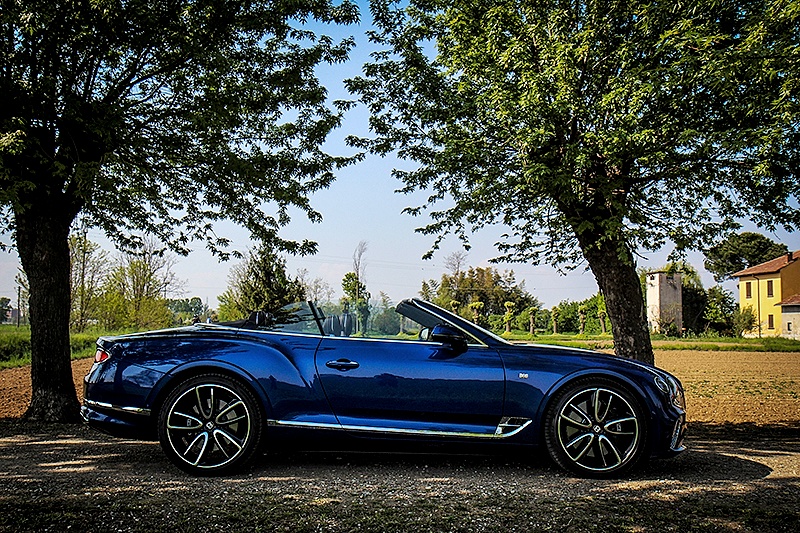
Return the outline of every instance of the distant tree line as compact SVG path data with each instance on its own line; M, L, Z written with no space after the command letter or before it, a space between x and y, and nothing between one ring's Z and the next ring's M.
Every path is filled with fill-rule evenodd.
M161 328L204 320L212 316L210 308L198 297L180 299L175 297L181 294L185 282L177 278L173 270L177 258L152 241L147 241L137 252L121 253L114 256L81 233L75 233L69 237L71 293L70 328L71 332L81 332L91 328L106 330L141 330ZM20 271L16 279L21 288L19 305L23 310L27 308L29 285L24 272Z

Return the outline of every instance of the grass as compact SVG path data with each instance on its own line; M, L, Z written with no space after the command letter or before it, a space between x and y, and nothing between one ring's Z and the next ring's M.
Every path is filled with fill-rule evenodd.
M778 337L744 338L709 336L704 336L680 338L669 338L662 335L652 335L651 340L654 348L660 350L728 351L757 352L800 352L800 341ZM569 347L602 350L613 350L614 346L613 338L608 335L548 334L531 337L528 332L517 331L510 334L502 334L505 339L513 341L522 341L537 344L548 344Z
M0 369L20 367L30 364L31 351L29 327L19 327L8 325L0 325ZM119 332L95 331L89 331L80 333L74 333L70 335L71 359L80 359L94 356L97 337L116 334Z

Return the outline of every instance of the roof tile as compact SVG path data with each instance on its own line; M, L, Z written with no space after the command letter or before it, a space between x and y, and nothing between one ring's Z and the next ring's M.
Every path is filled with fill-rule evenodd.
M733 277L742 277L763 274L777 273L778 272L790 264L790 263L800 259L800 251L793 252L789 252L769 261L756 265L732 274ZM791 254L791 259L788 258Z
M794 295L789 297L776 304L781 306L786 305L800 305L800 294L796 294Z

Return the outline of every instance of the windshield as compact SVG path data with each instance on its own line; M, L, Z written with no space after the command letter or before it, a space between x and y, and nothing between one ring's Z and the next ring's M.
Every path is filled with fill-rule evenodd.
M405 304L403 313L410 312L406 310L416 309L417 313L424 312L431 313L439 319L439 322L448 322L469 333L469 335L478 339L483 339L484 341L488 338L497 343L508 344L506 340L492 332L458 315L456 315L432 303L423 300L413 299L412 302L417 302L425 307L425 312L406 302L402 302L398 307ZM430 311L426 310L430 307Z

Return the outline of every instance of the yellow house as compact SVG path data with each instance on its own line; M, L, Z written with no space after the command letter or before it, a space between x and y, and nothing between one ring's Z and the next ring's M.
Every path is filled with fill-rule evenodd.
M757 328L749 335L756 336L781 336L783 328L781 305L782 301L800 293L800 251L791 252L769 261L743 270L732 275L739 278L739 303L741 311L750 306L757 320Z

